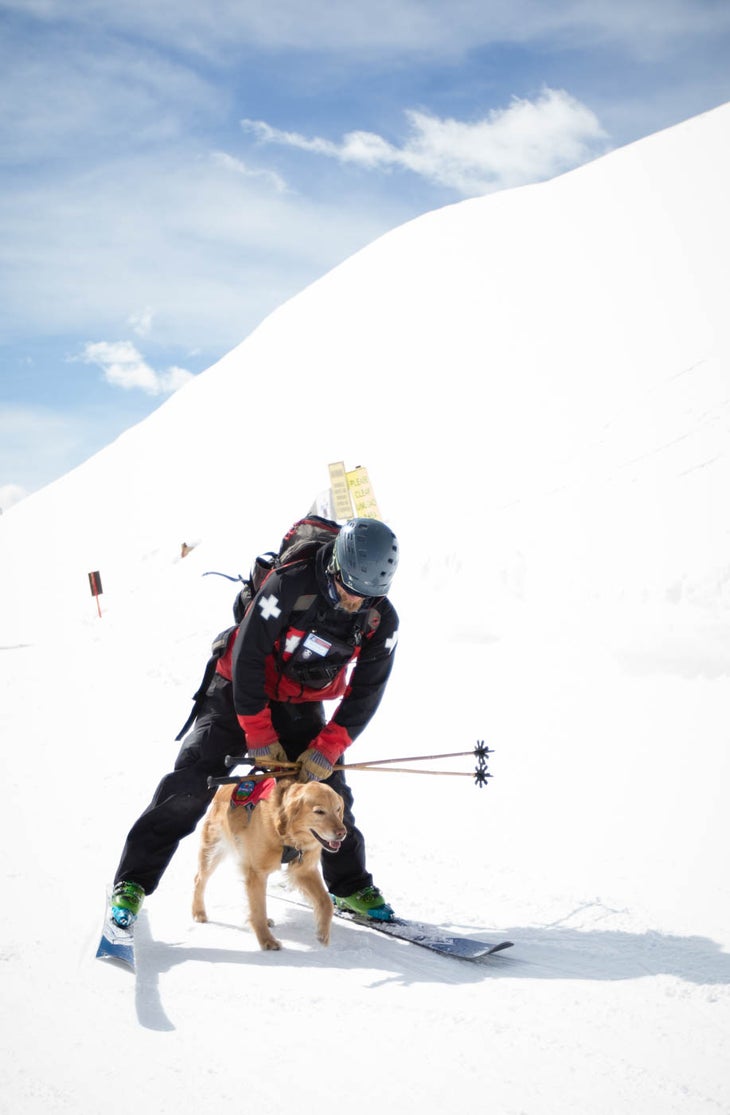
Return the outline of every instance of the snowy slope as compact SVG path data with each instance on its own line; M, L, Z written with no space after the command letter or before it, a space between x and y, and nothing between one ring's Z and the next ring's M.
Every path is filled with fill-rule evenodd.
M85 465L10 510L0 521L0 770L6 791L2 816L4 1101L12 1112L127 1113L130 1103L184 1115L236 1102L278 1114L343 1101L355 1113L402 1104L429 1114L483 1101L502 1114L730 1111L726 1040L730 1018L730 885L726 868L730 603L729 416L730 105L548 182L428 213L377 241L280 308L234 351ZM484 737L494 748L492 784L480 791L467 779L352 773L375 879L401 912L517 942L512 952L475 966L448 960L339 924L329 951L315 944L307 911L273 898L284 952L263 955L245 930L239 883L230 869L211 883L211 924L195 925L188 914L197 841L187 839L141 921L137 981L93 961L103 896L128 827L175 756L173 737L186 715L213 635L229 622L231 586L207 570L243 571L253 551L271 546L325 485L328 461L367 464L384 514L400 536L404 555L394 595L403 623L394 679L376 720L356 746L356 758L463 750ZM102 571L104 616L98 619L85 575ZM197 547L180 561L182 540Z

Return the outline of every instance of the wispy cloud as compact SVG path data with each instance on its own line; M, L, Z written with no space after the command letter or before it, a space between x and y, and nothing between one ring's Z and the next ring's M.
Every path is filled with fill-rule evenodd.
M309 138L297 133L274 129L263 121L243 120L242 125L262 142L283 145L375 170L387 170L398 167L411 171L433 183L453 189L467 197L545 179L581 164L604 149L607 137L595 114L565 91L546 89L535 101L515 98L508 107L490 112L485 118L472 122L440 118L423 111L409 110L406 114L411 131L402 146L398 146L371 132L357 131L347 133L339 143L317 137Z
M230 162L197 149L125 154L89 170L73 166L49 180L39 176L34 182L9 183L0 206L0 330L7 337L49 335L74 337L70 352L79 352L86 340L100 338L132 339L144 350L143 338L154 339L155 348L173 344L177 354L168 361L186 365L183 352L203 348L211 362L246 336L272 310L338 262L413 214L397 197L379 198L379 205L353 205L350 198L337 196L326 206L304 192L272 188L274 177L241 173L232 154Z
M154 315L151 309L148 307L143 310L130 315L127 321L135 334L140 337L148 337L152 329L152 324Z
M288 185L281 175L274 171L264 168L251 167L240 159L234 157L223 151L217 151L212 153L213 162L224 169L240 175L244 178L256 180L263 185L269 187L279 194L288 193Z
M499 0L465 0L445 5L442 0L369 0L368 4L334 4L329 0L276 0L268 5L237 0L218 0L214 6L195 0L132 0L111 6L104 0L1 0L1 7L30 14L47 23L82 27L86 33L100 23L120 34L133 33L135 47L142 36L196 54L224 59L242 45L275 50L330 50L353 57L391 57L408 52L426 54L464 53L478 45L509 42L533 42L549 36L564 42L622 42L630 52L640 52L652 44L715 32L728 26L728 5L709 0L598 0L514 0L508 5Z
M134 345L130 341L88 343L85 347L81 358L85 363L94 364L102 370L106 381L112 385L129 390L139 389L152 396L172 394L195 377L188 370L173 366L162 372L156 371L147 363Z

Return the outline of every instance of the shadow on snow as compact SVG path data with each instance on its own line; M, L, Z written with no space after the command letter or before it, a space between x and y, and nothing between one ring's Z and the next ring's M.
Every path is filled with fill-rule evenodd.
M233 938L234 948L192 946L154 940L147 915L143 913L137 925L136 1007L139 1023L148 1029L175 1030L163 1007L158 978L180 964L197 963L251 967L320 970L329 979L334 971L355 971L360 969L370 977L377 971L378 978L367 983L370 989L389 984L413 985L418 983L469 984L490 979L618 981L665 975L698 985L730 984L730 955L710 938L604 930L579 930L560 927L517 927L499 931L515 943L509 951L471 961L441 956L363 928L340 923L333 927L332 945L326 950L313 941L309 914L281 926L284 948L276 953L260 951L252 934L244 937L243 947L235 947L241 937ZM209 926L241 934L241 927L212 921ZM494 937L494 929L476 932L471 928L468 933L476 939Z

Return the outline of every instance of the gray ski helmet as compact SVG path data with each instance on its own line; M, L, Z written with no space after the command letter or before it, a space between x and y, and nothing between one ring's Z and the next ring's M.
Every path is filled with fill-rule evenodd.
M346 589L356 594L368 597L385 596L388 592L398 564L398 542L391 529L379 520L366 518L355 518L344 524L336 539L334 550L334 564Z

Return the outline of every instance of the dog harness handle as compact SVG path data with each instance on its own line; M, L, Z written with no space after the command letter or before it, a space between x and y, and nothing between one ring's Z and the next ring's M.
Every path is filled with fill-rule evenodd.
M244 779L236 785L231 795L230 804L231 809L242 805L251 810L260 800L266 799L270 796L276 784L275 778L268 778L261 781L255 781L251 779Z

